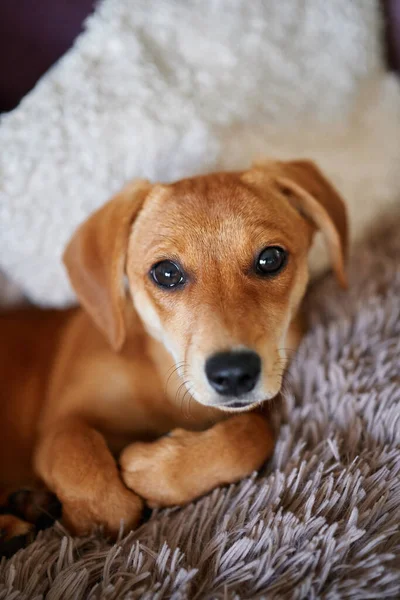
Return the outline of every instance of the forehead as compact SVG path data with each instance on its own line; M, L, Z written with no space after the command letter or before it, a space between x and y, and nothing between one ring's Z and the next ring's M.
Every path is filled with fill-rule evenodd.
M246 184L238 173L221 173L179 181L173 184L155 186L149 196L135 226L136 235L141 237L141 244L144 250L151 253L183 252L195 247L197 252L214 250L215 251L235 247L236 251L252 246L267 244L292 244L296 242L296 221L302 221L270 182L264 183L262 189Z

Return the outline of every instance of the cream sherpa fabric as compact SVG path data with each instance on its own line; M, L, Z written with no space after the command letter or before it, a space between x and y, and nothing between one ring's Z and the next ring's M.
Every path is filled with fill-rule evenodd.
M2 117L0 128L0 266L34 301L43 304L63 305L73 297L60 262L61 251L76 226L126 180L136 176L165 181L215 169L245 168L254 157L314 157L341 189L348 202L353 223L353 237L358 238L368 225L397 201L400 188L400 86L384 70L381 39L381 23L378 0L122 0L103 0L87 23L87 29L63 59L40 82L15 111Z
M308 309L312 325L293 362L285 384L285 403L276 406L275 423L279 434L273 458L259 475L227 488L219 489L185 508L159 511L143 526L113 546L97 535L82 540L65 537L59 527L46 531L26 549L0 564L0 600L251 600L396 600L400 599L400 409L399 363L400 349L400 220L356 252L349 271L350 292L341 292L332 278L318 285L309 296Z

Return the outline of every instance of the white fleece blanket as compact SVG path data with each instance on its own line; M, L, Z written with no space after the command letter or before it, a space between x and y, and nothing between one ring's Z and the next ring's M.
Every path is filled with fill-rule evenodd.
M136 176L165 181L215 169L245 168L253 158L262 156L285 157L309 156L317 160L343 193L349 203L353 229L353 239L357 239L371 222L398 203L400 186L400 94L398 82L385 72L381 39L381 20L377 0L176 0L103 0L73 47L12 113L4 115L0 124L0 268L20 286L34 302L47 305L63 305L74 299L59 258L74 228L126 180Z

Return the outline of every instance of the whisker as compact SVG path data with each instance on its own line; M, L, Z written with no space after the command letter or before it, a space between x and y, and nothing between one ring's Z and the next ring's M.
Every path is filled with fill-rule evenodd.
M172 371L181 366L185 363L185 361L182 361L175 363L167 370L163 376L163 377L167 376L168 373L172 370Z
M194 400L192 393L191 391L189 396L188 403L188 413L190 418L190 411L191 405L191 401Z
M188 411L185 417L188 420L190 417L190 396L191 396L189 388L187 388L183 396L182 403L182 407L184 407L186 397L189 393ZM182 410L182 411L184 415L184 410Z
M188 382L189 384L190 382L188 379L187 381L183 381L178 388L175 397L175 402L177 402L182 389L187 386ZM183 413L183 403L184 395L180 403L181 412Z
M168 377L168 378L165 385L164 391L165 395L167 395L168 385L173 375L178 372L182 367L183 371L183 377L185 377L185 368L186 364L185 361L181 361L183 362L178 363L174 366L172 371ZM179 377L179 372L178 375Z
M185 386L185 381L183 381L178 387L175 394L175 401L177 401L182 388Z
M289 362L294 362L299 360L299 356L297 354L297 350L296 350L292 348L279 348L278 351L284 350L287 354L286 360L287 360ZM280 358L276 360L285 360L285 359Z
M193 387L190 383L188 390L189 395L188 396L188 400L187 404L188 408L188 418L192 417L191 416L191 403L193 399L194 401L193 392Z

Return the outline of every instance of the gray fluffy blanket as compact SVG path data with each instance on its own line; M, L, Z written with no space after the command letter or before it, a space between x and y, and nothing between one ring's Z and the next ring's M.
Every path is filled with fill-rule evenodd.
M400 220L359 248L350 265L350 292L340 292L331 278L316 284L307 301L312 326L293 362L286 381L284 402L276 406L273 419L280 432L274 456L261 473L229 488L218 490L186 508L157 512L138 530L121 539L116 545L110 545L99 535L84 539L69 539L59 525L39 535L34 543L0 565L0 599L103 599L140 598L149 600L198 598L335 599L400 598L400 391L399 380L400 332Z

